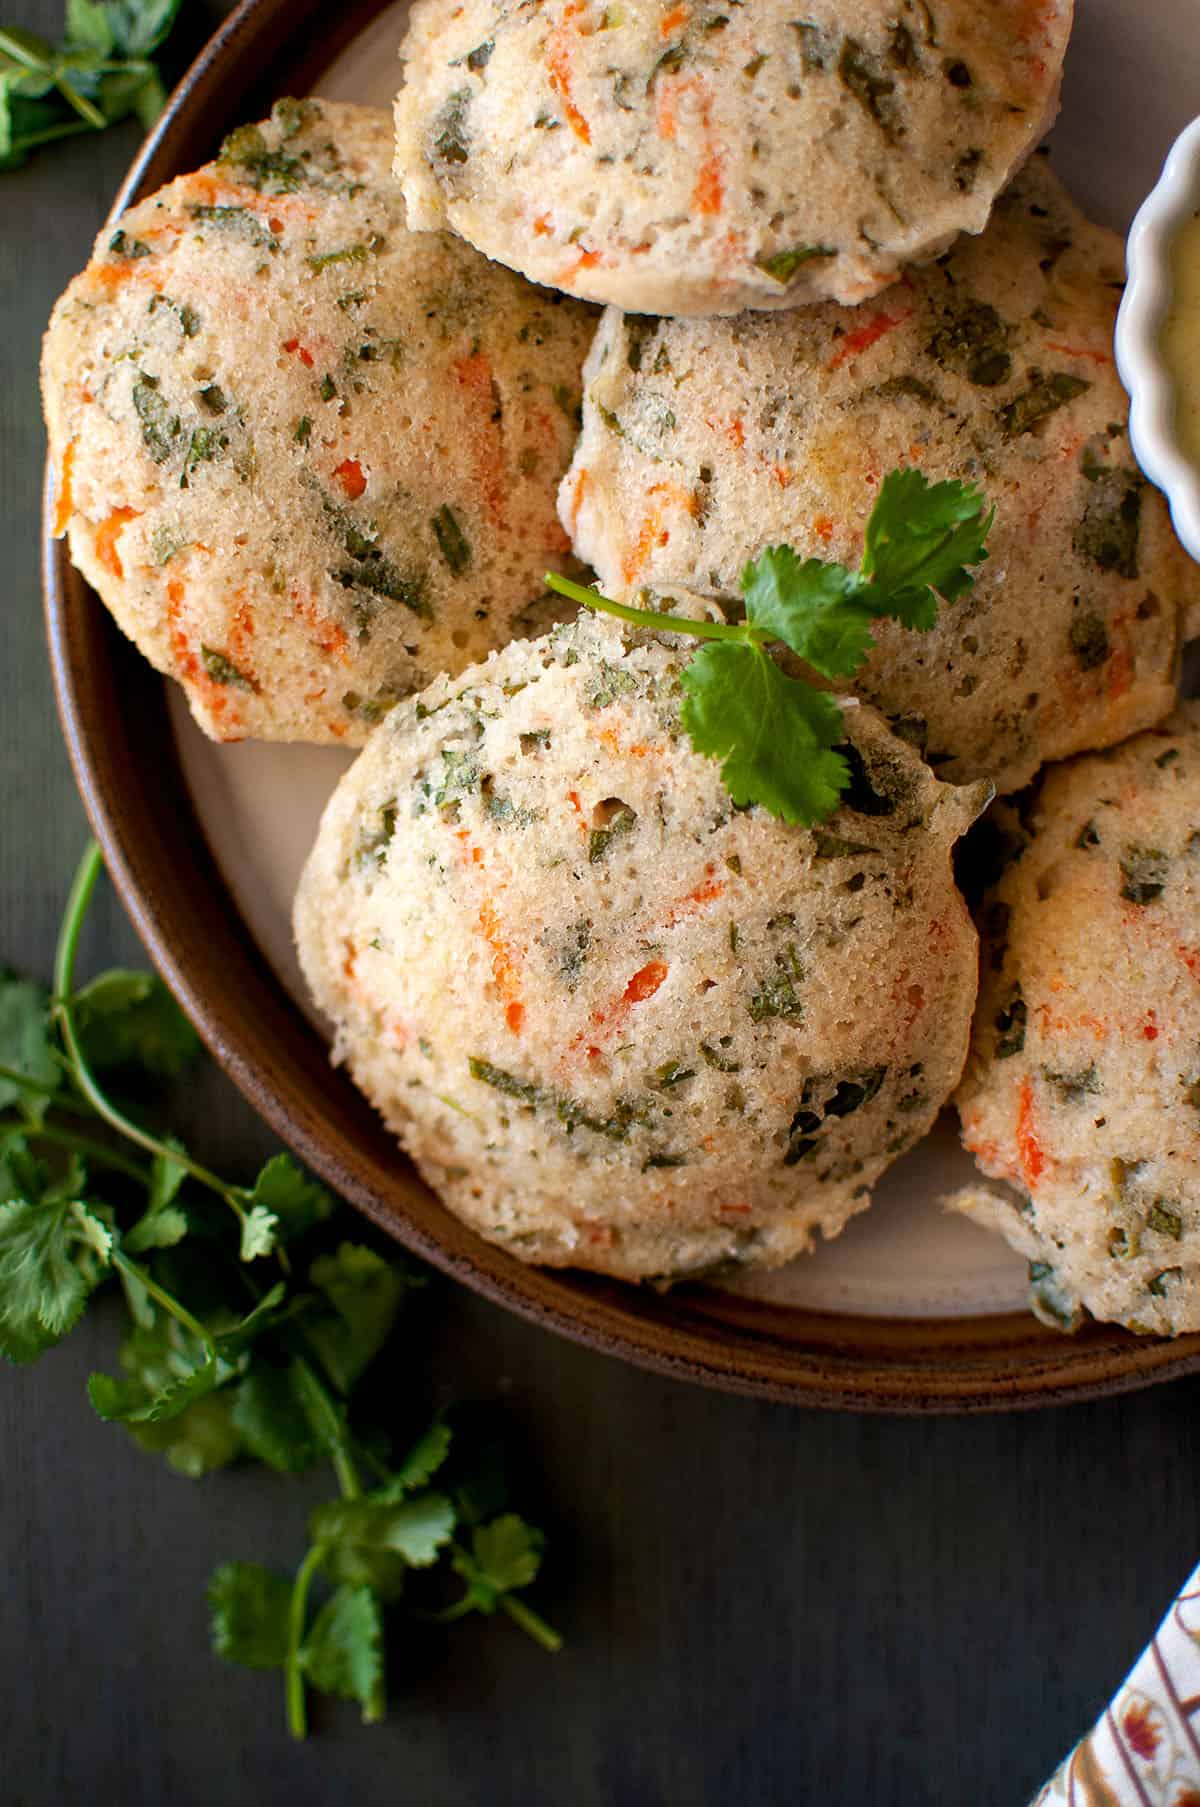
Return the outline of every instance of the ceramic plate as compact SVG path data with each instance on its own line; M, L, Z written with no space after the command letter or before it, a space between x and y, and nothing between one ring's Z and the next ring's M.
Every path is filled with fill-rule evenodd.
M251 743L218 747L200 735L180 698L129 648L57 546L47 545L46 574L51 647L62 717L85 801L118 885L153 956L217 1056L283 1137L329 1182L410 1247L472 1285L553 1329L629 1359L713 1385L816 1404L895 1410L968 1409L1039 1404L1140 1385L1200 1365L1200 1336L1157 1342L1094 1326L1070 1340L1037 1324L1024 1308L1024 1266L999 1239L941 1210L938 1199L975 1172L947 1120L883 1179L873 1206L836 1241L775 1274L743 1279L734 1289L680 1288L668 1296L581 1276L528 1269L478 1239L437 1205L348 1082L327 1065L324 1030L305 997L290 938L290 898L326 799L352 755L332 749ZM278 93L314 91L333 98L389 105L407 4L340 7L335 25L313 0L245 0L189 73L127 183L119 205L208 158L228 126L263 113ZM1054 165L1093 216L1122 231L1156 176L1171 139L1198 107L1181 44L1190 44L1194 0L1134 8L1131 0L1082 0L1067 63L1063 110L1051 141Z

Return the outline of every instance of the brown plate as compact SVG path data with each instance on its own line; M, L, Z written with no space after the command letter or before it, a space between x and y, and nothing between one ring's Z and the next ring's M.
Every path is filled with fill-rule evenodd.
M250 936L206 843L183 775L168 718L164 683L131 647L47 531L43 575L53 675L66 739L84 803L118 890L153 960L222 1066L278 1133L326 1182L417 1255L547 1329L661 1372L721 1388L809 1405L902 1412L1034 1407L1125 1390L1200 1368L1200 1336L1147 1340L1095 1325L1067 1339L1023 1313L955 1318L886 1318L815 1312L696 1287L667 1294L522 1265L460 1225L422 1184L350 1081L330 1067L325 1043L296 1006ZM313 0L244 0L188 72L122 188L116 210L210 157L229 126L264 114L277 94L306 92L345 44L382 10L382 0L329 9Z

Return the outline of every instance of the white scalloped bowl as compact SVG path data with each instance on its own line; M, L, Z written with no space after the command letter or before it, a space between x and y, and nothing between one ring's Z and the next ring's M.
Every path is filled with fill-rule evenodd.
M1200 465L1183 450L1176 428L1178 389L1163 352L1162 335L1172 296L1171 257L1178 232L1200 206L1200 117L1180 134L1167 158L1161 176L1134 218L1127 245L1128 280L1116 325L1117 367L1131 400L1130 431L1132 449L1145 475L1165 493L1178 537L1192 557L1200 561Z

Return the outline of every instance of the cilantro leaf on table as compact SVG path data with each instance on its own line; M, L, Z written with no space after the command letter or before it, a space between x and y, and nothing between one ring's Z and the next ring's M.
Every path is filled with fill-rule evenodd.
M44 1118L50 1099L60 1084L62 1071L55 1057L49 1031L49 999L46 989L5 969L0 969L0 1110L16 1104L24 1115L38 1122Z
M152 57L173 27L181 0L67 0L64 41L57 46L20 27L0 28L0 170L18 167L38 148L60 138L103 129L132 114L147 132L158 118L168 96Z
M383 1626L378 1601L370 1588L341 1586L319 1610L300 1652L300 1664L309 1683L321 1692L361 1703L363 1723L374 1723L383 1717Z
M64 1185L48 1188L38 1200L18 1197L0 1203L0 1352L17 1363L33 1360L72 1330L85 1310L91 1292L99 1281L111 1238L106 1226L74 1193L73 1181L83 1175L73 1171Z
M235 1390L232 1408L232 1423L250 1455L281 1473L300 1473L312 1467L320 1458L321 1448L306 1411L293 1364L286 1367L261 1362L251 1368Z
M865 530L863 556L857 573L836 562L800 558L790 546L767 546L741 573L746 620L736 623L653 612L614 601L558 575L546 573L548 587L584 605L642 628L690 635L705 641L680 674L685 696L680 719L698 753L721 761L723 780L735 804L760 806L789 823L812 825L830 817L850 783L850 765L835 749L844 738L841 708L829 693L783 671L767 649L772 642L782 643L828 681L851 678L874 646L871 623L887 617L919 632L935 624L939 598L953 602L974 582L969 568L987 557L985 542L995 515L975 487L950 480L932 485L919 470L895 470L885 478Z
M82 926L102 865L94 846L79 866L61 927L51 990L0 971L0 1357L29 1362L74 1329L95 1293L110 1285L128 1314L117 1374L93 1373L87 1391L99 1417L124 1425L137 1444L193 1479L251 1459L287 1476L329 1462L339 1493L311 1513L309 1544L292 1576L237 1561L218 1568L209 1589L213 1649L228 1661L282 1672L288 1729L306 1735L308 1691L357 1701L368 1724L385 1711L383 1608L405 1609L413 1578L436 1599L464 1577L455 1532L470 1534L503 1503L493 1436L438 1412L421 1430L406 1420L398 1436L388 1419L399 1391L409 1409L410 1383L389 1393L388 1416L371 1419L358 1384L392 1337L408 1294L426 1282L399 1252L347 1237L345 1216L327 1190L284 1152L270 1157L249 1186L227 1181L199 1162L181 1139L154 1126L160 1088L197 1050L196 1036L153 975L114 970L77 987L75 968ZM537 1567L483 1538L474 1553L472 1609L494 1596L514 1623L549 1651L561 1640L525 1602L497 1589L527 1586ZM135 1121L105 1089L109 1072L140 1101ZM413 1622L444 1616L422 1609Z
M230 1561L215 1569L208 1586L212 1641L215 1651L229 1662L256 1669L281 1668L288 1657L288 1625L293 1587L292 1578L253 1562Z
M99 1072L133 1066L163 1080L178 1076L194 1058L200 1045L198 1036L162 981L152 974L114 969L99 976L76 995L74 1002L77 1026L88 1063Z

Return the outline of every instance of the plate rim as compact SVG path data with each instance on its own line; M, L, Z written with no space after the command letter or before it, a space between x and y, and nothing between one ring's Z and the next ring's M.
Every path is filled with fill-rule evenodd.
M658 1373L725 1391L810 1407L904 1414L1030 1409L1119 1393L1200 1370L1200 1334L1146 1339L1096 1324L1068 1339L1024 1313L918 1319L818 1312L700 1288L658 1293L592 1275L522 1265L456 1220L423 1184L287 993L255 944L208 847L168 724L165 683L124 637L51 534L53 475L47 463L43 521L43 585L51 670L60 720L80 795L115 887L152 961L219 1064L266 1122L329 1186L408 1250L492 1301L574 1342ZM275 70L305 89L388 0L351 0L331 20L319 0L241 0L188 69L119 189L110 217L203 157L259 87L279 91Z

